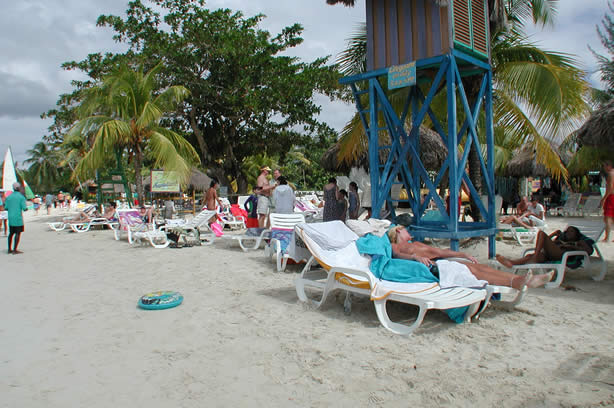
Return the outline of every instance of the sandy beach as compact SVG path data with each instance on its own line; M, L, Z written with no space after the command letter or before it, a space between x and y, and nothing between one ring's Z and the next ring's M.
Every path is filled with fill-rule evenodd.
M398 407L416 406L589 407L614 405L614 243L599 244L609 262L607 279L598 283L589 278L596 272L592 267L568 273L561 289L532 289L514 312L492 305L476 323L455 325L440 311L429 311L422 326L409 338L393 334L381 327L369 298L355 298L351 316L344 315L341 296L333 297L320 311L299 302L293 284L301 266L292 266L280 274L261 251L242 253L236 242L219 240L211 246L158 250L150 246L132 247L125 240L117 242L109 229L80 234L50 231L45 222L58 217L28 213L20 247L24 255L8 255L3 242L0 263L2 282L0 286L0 407L97 407L314 406L375 406ZM155 290L178 290L186 297L183 304L175 309L147 312L136 307L140 295ZM516 257L522 248L510 242L498 242L497 252ZM464 250L486 262L488 245L484 241ZM395 304L393 314L411 319L416 313L411 306ZM563 227L574 219L549 217L548 231Z

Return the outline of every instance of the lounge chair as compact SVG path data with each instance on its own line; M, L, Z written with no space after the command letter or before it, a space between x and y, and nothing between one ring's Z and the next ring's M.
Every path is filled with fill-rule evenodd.
M166 248L170 243L165 232L156 229L154 225L145 223L141 220L139 211L135 209L121 209L117 211L119 223L119 228L114 229L115 240L120 240L122 235L126 233L129 244L139 244L143 241L147 241L155 248Z
M240 248L245 252L258 249L264 241L265 243L267 239L270 239L270 229L262 228L248 228L245 233L239 234L235 234L231 233L222 235L222 238L228 240L236 240L239 244Z
M591 262L599 264L600 268L599 273L592 278L597 281L604 280L607 270L607 264L598 246L598 242L600 237L604 231L605 227L602 222L593 222L581 221L573 223L585 236L594 240L593 248L594 252L592 256L583 251L568 251L564 253L560 262L552 263L533 264L515 265L513 268L514 272L523 271L554 271L556 275L555 279L544 286L548 289L556 288L560 286L564 278L567 269L569 268L576 269L580 267L586 267ZM569 265L571 257L581 257L581 259L574 268ZM531 253L534 249L528 249L523 252L523 257ZM574 259L578 262L578 258Z
M360 254L355 243L358 236L338 220L325 223L296 225L296 230L312 256L295 282L297 294L301 301L310 303L317 307L321 306L332 291L339 289L348 292L344 306L347 312L351 309L350 292L372 297L379 322L387 329L397 334L410 335L422 322L428 309L447 309L470 306L465 315L465 321L469 321L471 317L486 307L491 293L496 293L494 286L490 292L485 289L453 288L441 289L437 283L427 283L405 284L378 280L369 269L369 258ZM418 306L420 310L415 321L409 325L392 322L387 312L386 305L387 301L396 301ZM316 236L309 231L317 229L319 237L329 237L338 242L340 248L326 249L319 244ZM310 299L307 295L306 288L320 290L322 294L319 300ZM311 268L317 262L321 269L312 270ZM479 307L482 302L484 307Z
M583 217L590 216L596 216L600 215L601 205L600 207L601 201L601 196L597 195L591 195L593 196L588 196L581 209L581 213Z
M231 230L236 229L246 229L246 221L245 217L241 216L235 216L231 211L231 205L227 198L221 198L224 205L222 207L218 206L218 222L224 227L228 226Z
M305 219L304 215L300 213L286 214L271 213L269 216L271 230L270 235L271 239L269 244L265 251L265 255L269 256L273 256L273 248L275 251L277 271L281 272L285 270L287 263L291 256L288 252L288 244L293 237L294 227L300 223L305 223ZM297 261L301 259L293 259Z
M70 226L71 230L75 232L80 233L89 231L91 227L96 226L108 226L115 231L119 227L119 223L117 220L100 217L101 218L93 218L88 221L84 222L74 223L69 223L66 225Z
M558 207L549 210L551 214L555 214L561 216L570 216L579 215L580 211L579 207L582 196L580 193L571 193L562 207Z
M167 233L173 228L178 227L184 232L200 240L201 244L210 245L215 241L215 235L209 225L210 220L216 217L217 212L212 210L204 210L188 221L184 220L174 220L171 222L167 219L167 224L160 227L160 230Z

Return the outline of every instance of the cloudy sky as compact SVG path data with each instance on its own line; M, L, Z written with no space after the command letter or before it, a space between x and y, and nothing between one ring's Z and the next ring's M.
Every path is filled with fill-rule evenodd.
M71 91L70 81L80 77L76 73L63 71L59 66L65 61L82 59L92 52L123 51L123 46L113 43L111 30L95 27L95 21L100 14L123 15L129 0L90 1L86 0L26 0L19 2L9 2L3 6L3 12L0 16L0 47L3 51L0 63L0 149L2 156L10 144L14 153L15 160L20 162L27 157L26 152L45 134L50 121L40 119L40 114L54 107L58 95ZM206 5L212 9L223 7L242 11L249 16L259 13L267 15L261 27L277 34L283 27L296 23L304 25L303 42L294 52L307 62L324 55L336 56L345 46L345 41L364 18L364 0L358 0L358 6L353 9L327 6L324 0L210 0ZM607 7L607 0L561 0L556 27L531 31L533 40L548 49L575 54L590 74L593 84L598 85L595 61L586 44L591 44L597 51L604 52L595 30ZM339 130L352 115L355 107L338 103L332 104L323 99L322 119Z

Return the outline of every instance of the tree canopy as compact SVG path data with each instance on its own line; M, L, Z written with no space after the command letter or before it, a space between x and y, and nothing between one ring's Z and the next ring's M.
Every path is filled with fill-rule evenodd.
M276 36L258 27L264 15L248 17L228 9L208 10L203 0L150 0L149 6L140 0L133 0L128 5L125 16L101 15L96 24L114 29L114 39L127 45L129 50L123 54L90 54L85 60L66 62L63 68L81 70L90 76L91 81L75 82L75 92L61 96L57 109L46 113L55 119L50 139L60 139L76 118L73 106L84 98L84 91L119 63L135 66L140 63L148 70L161 61L165 68L159 73L163 86L183 85L190 93L172 116L165 117L163 123L182 135L194 146L203 165L225 185L234 179L242 192L248 185L242 162L249 156L261 153L283 157L296 145L304 145L314 138L330 134L331 129L316 118L322 108L313 101L317 93L335 97L339 89L337 66L329 64L327 56L306 63L288 55L290 49L302 43L302 26L296 24L283 28Z

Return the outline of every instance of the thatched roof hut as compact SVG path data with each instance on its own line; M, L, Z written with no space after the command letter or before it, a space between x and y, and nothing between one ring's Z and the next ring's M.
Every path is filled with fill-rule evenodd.
M578 130L577 137L578 141L583 145L597 147L602 147L614 150L614 100L595 111L582 127Z
M426 169L435 171L440 169L447 156L448 151L439 134L421 125L420 130L420 138L421 160ZM339 143L336 143L323 154L320 163L326 171L348 173L352 167L361 167L367 170L369 169L368 151L366 151L358 157L355 161L350 163L338 161L338 155L340 147ZM389 153L389 149L382 149L380 152L380 163L383 164L387 160Z
M549 174L544 165L537 164L535 151L532 146L525 146L514 151L514 157L510 160L508 162L504 172L505 176L520 177L543 177Z

